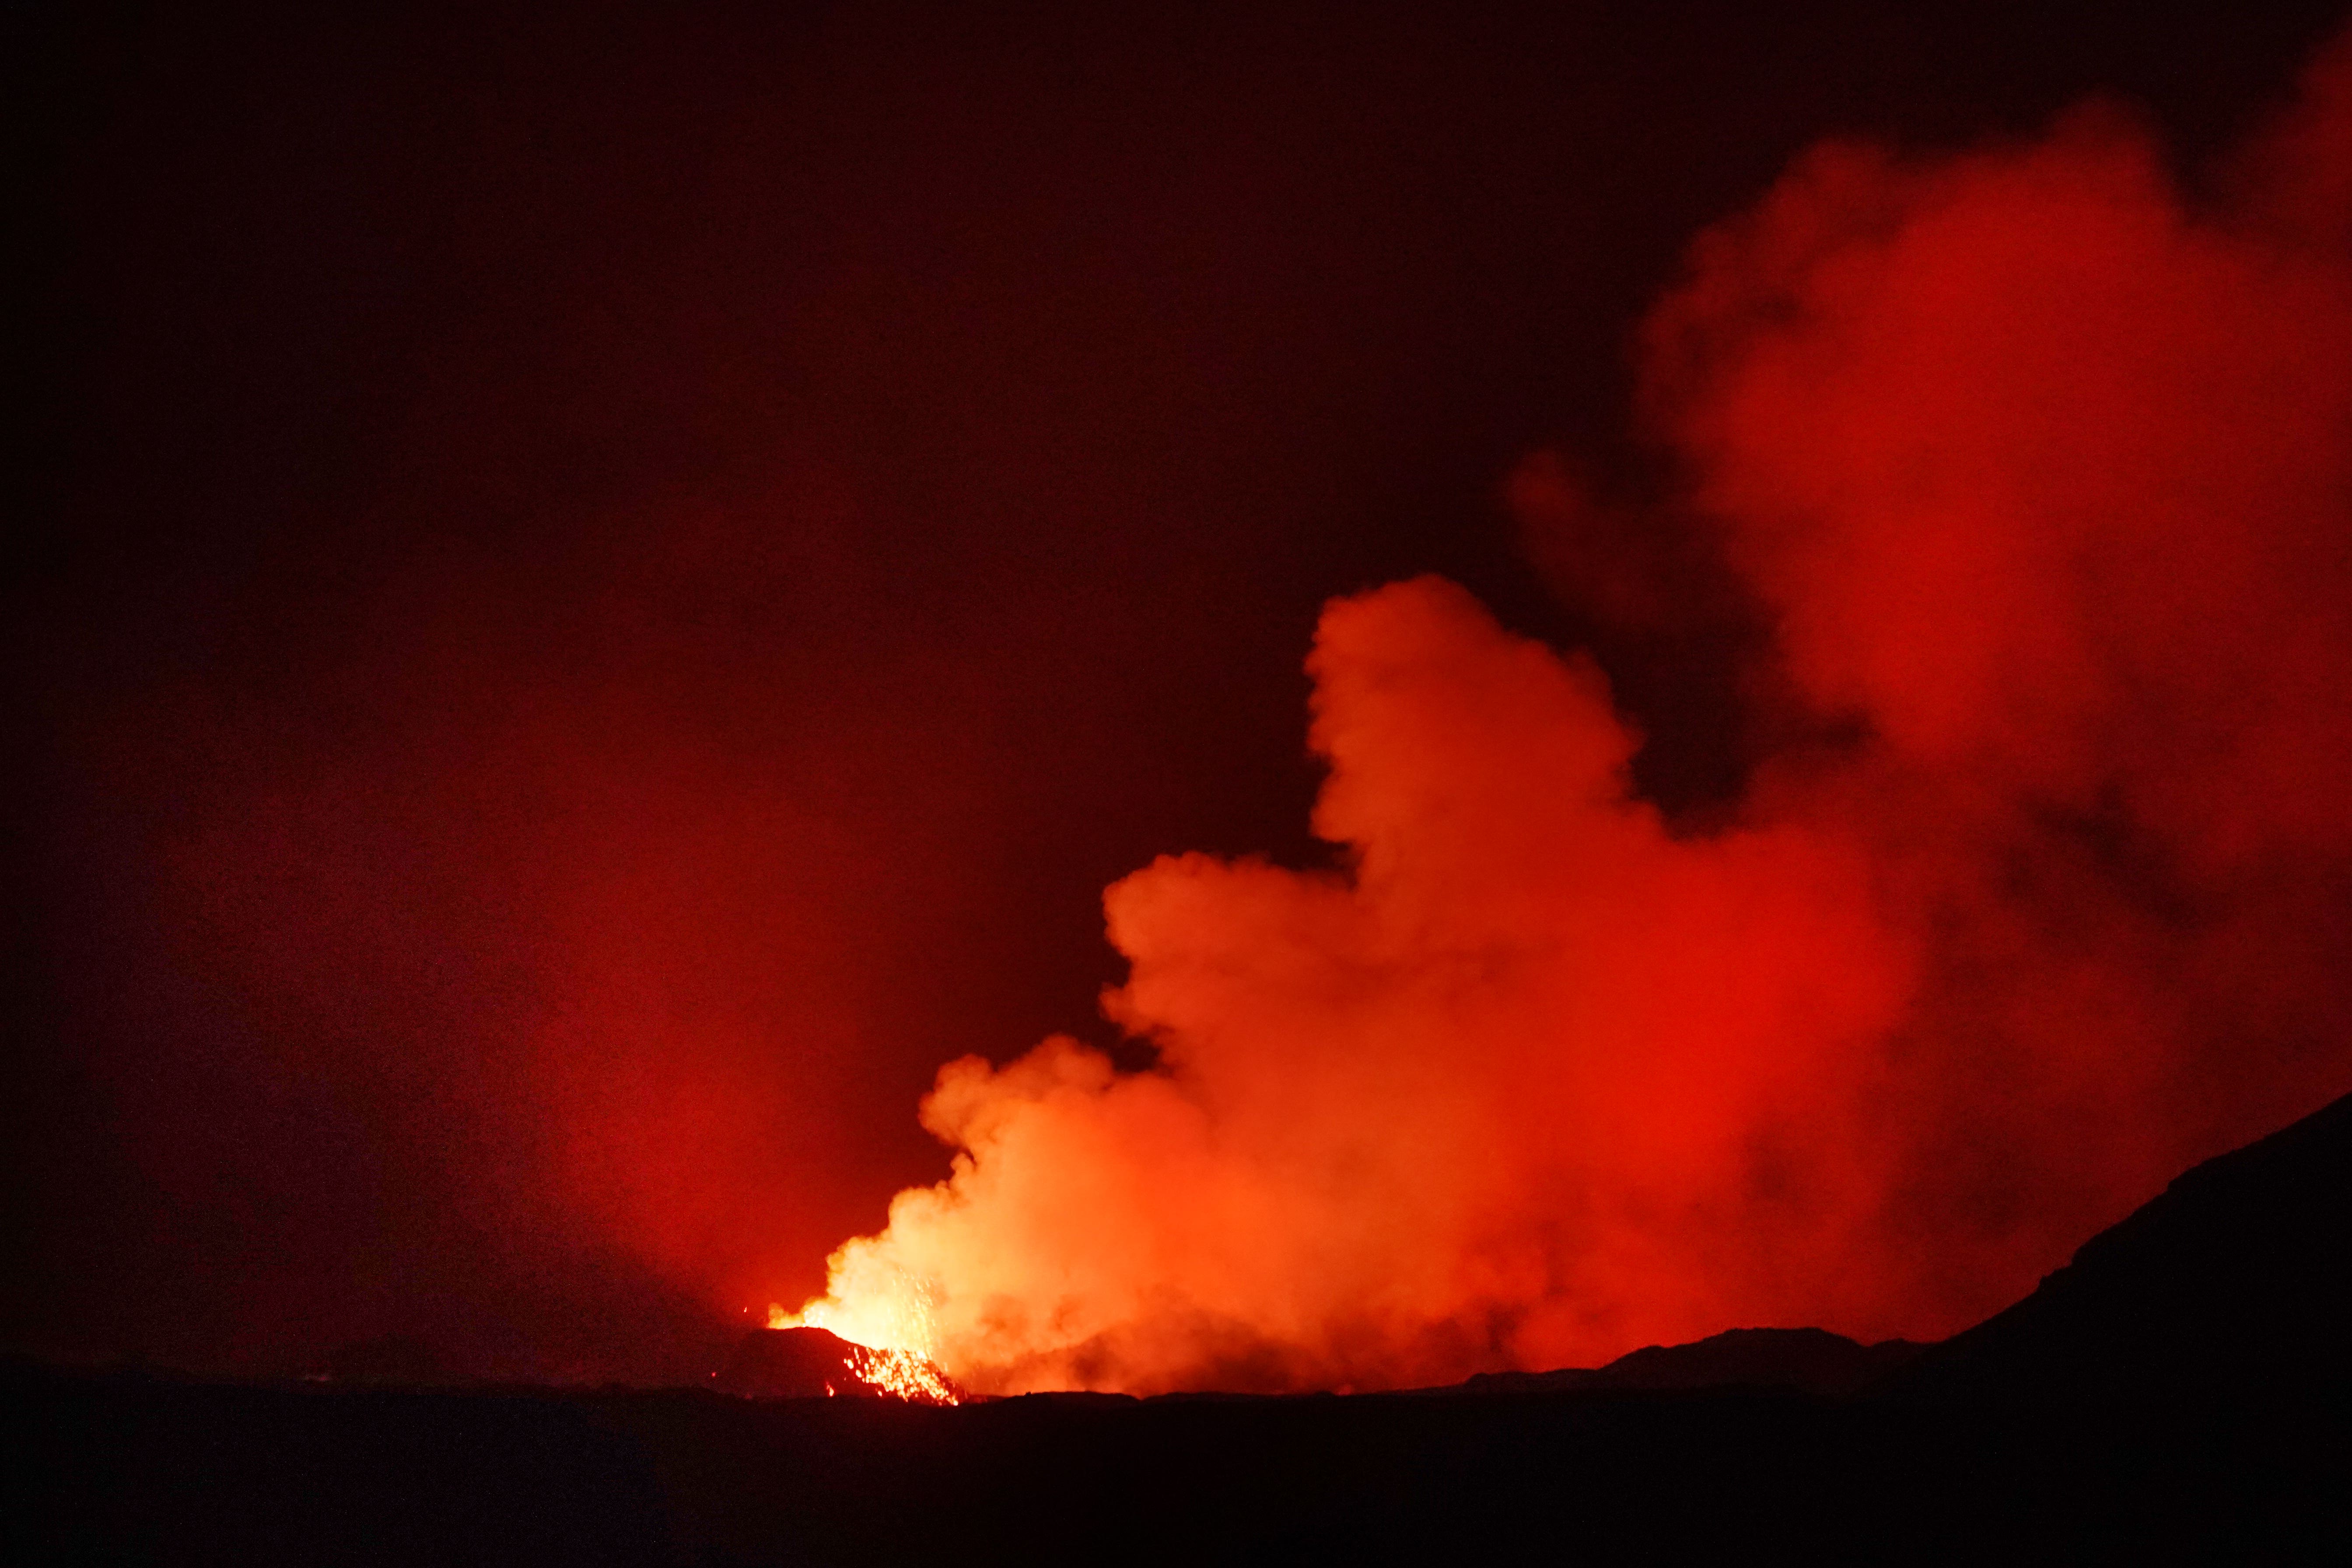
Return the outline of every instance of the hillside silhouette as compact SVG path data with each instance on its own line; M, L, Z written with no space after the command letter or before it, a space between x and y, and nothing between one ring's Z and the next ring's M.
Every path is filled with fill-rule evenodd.
M2128 1397L2155 1388L2227 1399L2297 1391L2352 1380L2352 1095L2257 1142L2197 1165L2122 1222L2095 1237L2024 1300L1922 1354L1899 1381L1906 1393L2066 1399Z

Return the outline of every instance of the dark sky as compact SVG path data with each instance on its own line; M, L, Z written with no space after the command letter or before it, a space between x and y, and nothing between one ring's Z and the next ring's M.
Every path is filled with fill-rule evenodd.
M1673 810L1700 814L1736 787L1745 754L1724 624L1668 645L1585 622L1519 552L1502 486L1530 452L1557 448L1630 494L1654 482L1628 413L1627 335L1701 226L1748 206L1801 148L1841 133L1932 150L2031 130L2088 93L2141 105L2191 168L2276 96L2342 7L1567 6L1461 17L1458 7L761 7L741 16L583 6L349 20L330 8L49 9L18 22L22 343L35 417L20 424L8 595L10 994L3 1342L42 1353L278 1371L386 1332L432 1338L469 1366L562 1375L678 1373L743 1310L817 1289L826 1250L944 1163L912 1115L939 1063L970 1051L1004 1059L1058 1029L1103 1042L1100 889L1157 854L1192 848L1311 860L1300 660L1326 598L1424 571L1455 578L1517 629L1597 649L1650 742L1641 780Z

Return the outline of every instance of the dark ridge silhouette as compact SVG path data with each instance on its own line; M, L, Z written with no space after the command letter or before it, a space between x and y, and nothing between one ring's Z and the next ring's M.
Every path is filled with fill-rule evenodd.
M1817 1328L1781 1329L1734 1329L1686 1345L1643 1347L1600 1368L1475 1374L1460 1390L1485 1393L1567 1393L1622 1390L1681 1391L1719 1388L1786 1389L1831 1397L1855 1394L1883 1381L1928 1347L1899 1339L1867 1344Z
M2352 1094L2266 1138L2197 1165L2124 1221L2093 1237L2023 1300L1926 1352L1896 1380L1900 1390L1916 1394L1979 1394L2062 1399L2135 1397L2168 1392L2195 1396L2244 1397L2352 1383Z

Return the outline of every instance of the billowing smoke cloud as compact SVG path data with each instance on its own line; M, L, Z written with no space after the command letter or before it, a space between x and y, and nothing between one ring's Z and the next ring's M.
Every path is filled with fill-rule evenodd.
M1770 635L1751 685L1776 742L1727 826L1670 825L1628 782L1636 746L1595 664L1507 635L1461 590L1423 579L1332 604L1315 640L1312 744L1330 770L1314 823L1346 867L1329 873L1191 856L1160 860L1108 890L1108 935L1132 967L1107 1010L1160 1056L1137 1074L1061 1038L998 1070L972 1058L945 1067L922 1121L958 1152L946 1183L900 1194L883 1235L847 1245L816 1317L887 1341L919 1294L945 1363L982 1388L1370 1385L1577 1362L1740 1324L1816 1322L1860 1335L1940 1335L2001 1304L2179 1168L2352 1088L2352 44L2338 43L2287 118L2187 195L2142 127L2112 110L2078 112L2035 142L1916 163L1857 144L1817 149L1752 212L1706 235L1643 336L1648 416L1677 470L1700 550L1631 546L1623 511L1580 501L1564 465L1540 463L1516 488L1553 561L1592 566L1599 613L1670 614L1675 561L1716 562Z

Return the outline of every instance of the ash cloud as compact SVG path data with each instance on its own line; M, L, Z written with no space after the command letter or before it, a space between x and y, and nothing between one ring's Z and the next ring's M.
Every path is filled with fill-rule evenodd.
M2352 722L2352 39L2341 38L2310 69L2297 103L2190 194L2127 113L2085 108L2036 139L1930 160L1843 142L1804 156L1756 208L1704 235L1640 337L1645 414L1707 546L1769 637L1749 686L1782 738L1721 826L1673 826L1628 783L1637 744L1595 663L1508 635L1461 589L1425 578L1333 603L1315 639L1312 745L1328 767L1314 828L1344 853L1336 873L1188 855L1159 860L1108 889L1108 937L1131 966L1107 1011L1160 1054L1140 1074L1061 1037L1000 1069L969 1058L943 1068L922 1122L957 1152L950 1179L898 1196L887 1229L835 1255L831 1318L851 1334L919 1279L933 1291L940 1360L979 1388L1382 1385L1580 1363L1738 1325L1812 1322L1863 1338L1943 1335L2002 1304L2180 1168L2340 1094L2352 1072L2347 926ZM1572 466L1549 465L1516 487L1544 560L1602 564L1601 615L1655 627L1672 594L1636 520L1574 500Z

